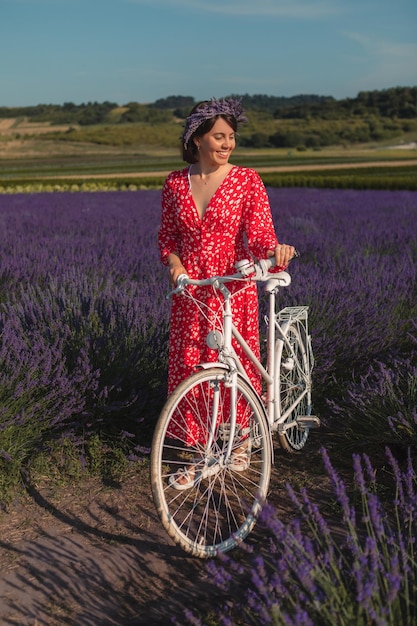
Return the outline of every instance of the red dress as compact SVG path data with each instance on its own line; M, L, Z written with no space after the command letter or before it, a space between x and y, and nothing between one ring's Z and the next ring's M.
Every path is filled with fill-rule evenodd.
M168 256L174 252L178 255L189 276L195 279L202 279L217 275L234 274L236 261L249 258L266 258L268 250L273 250L277 243L268 197L261 178L254 170L234 165L212 197L201 220L191 193L188 167L171 173L165 182L162 193L162 216L158 239L162 262L168 265ZM218 352L207 346L206 339L209 332L215 327L220 304L220 300L211 287L194 288L199 300L205 304L205 315L187 298L180 295L173 298L171 315L168 372L168 393L172 392L179 383L195 371L195 367L200 363L218 361ZM232 305L235 325L255 354L259 357L259 337L257 289L255 284L250 284L232 283L228 288L233 292ZM235 348L258 392L261 387L260 375L236 344ZM189 421L190 443L198 438L198 426Z

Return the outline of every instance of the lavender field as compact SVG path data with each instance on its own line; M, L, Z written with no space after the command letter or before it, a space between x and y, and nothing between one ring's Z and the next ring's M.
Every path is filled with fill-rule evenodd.
M348 534L347 553L338 554L325 523L306 494L289 493L311 530L303 537L298 520L285 524L266 508L263 522L272 536L269 562L258 558L249 564L254 586L245 624L388 624L407 623L402 616L416 617L416 561L414 540L417 511L416 477L413 465L417 447L417 192L364 191L268 188L279 240L295 244L302 256L291 264L292 284L282 295L282 305L309 304L316 363L314 373L314 409L322 420L332 454L354 456L357 496L365 509L365 544L359 550L359 533L349 498L325 451L324 460ZM96 471L103 476L146 456L156 418L165 398L169 302L164 298L169 285L158 257L156 241L160 212L160 191L144 191L0 195L0 409L0 500L6 502L14 488L37 467L40 458L50 472ZM389 507L397 525L388 532L380 502L372 463L389 465L397 493ZM242 574L242 567L231 562L214 573L222 585ZM340 621L334 621L351 596L358 611ZM328 598L328 618L317 611L316 598ZM234 623L224 610L217 623ZM330 571L320 570L317 580L317 561ZM277 602L286 609L277 618ZM203 623L190 615L190 623Z
M149 444L151 431L165 395L166 361L169 304L166 300L167 280L159 261L156 240L160 211L160 191L0 195L1 252L0 445L1 482L11 482L37 453L65 439L78 447L82 461L90 436L125 438L132 457ZM283 295L281 304L309 304L316 359L315 376L315 410L330 429L349 433L349 442L358 446L396 441L401 444L416 443L415 382L416 378L417 258L417 192L360 191L269 188L269 193L279 240L296 244L302 258L291 264L292 285Z

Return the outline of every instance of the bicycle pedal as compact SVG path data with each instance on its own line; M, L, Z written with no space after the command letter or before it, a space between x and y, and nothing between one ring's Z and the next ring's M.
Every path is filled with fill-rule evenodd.
M298 416L296 419L297 426L301 428L302 429L307 429L316 428L320 427L320 420L318 417L311 415L307 415L303 416Z
M228 440L230 436L230 424L225 424L223 423L219 425L218 432L218 436L221 441L228 441Z
M230 438L230 423L223 423L219 425L218 432L218 437L221 441L228 442ZM250 433L249 429L243 429L240 425L236 425L234 440L234 443L239 441L246 435Z
M205 460L200 471L201 480L215 475L221 470L221 465L218 459L210 458Z

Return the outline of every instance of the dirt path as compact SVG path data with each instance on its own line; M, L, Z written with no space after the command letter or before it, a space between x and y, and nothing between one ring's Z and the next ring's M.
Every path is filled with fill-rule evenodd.
M203 605L210 586L205 578L203 562L188 557L171 543L158 521L147 486L137 488L137 480L142 481L143 477L133 476L118 488L104 486L95 481L62 491L58 498L44 490L32 489L23 503L7 514L3 514L1 522L0 557L1 570L0 579L0 625L17 624L24 626L53 625L93 626L164 625L170 623L171 617L182 613L183 607Z
M170 541L157 519L148 485L147 468L131 476L120 485L106 486L94 480L66 489L32 487L25 498L0 516L0 625L18 624L22 626L137 626L168 625L173 616L180 618L185 607L205 609L221 601L220 593L207 577L204 561L188 557ZM293 484L311 485L320 499L326 498L325 479L311 475L311 466L320 467L318 446L312 441L308 454L290 457L279 451L276 458L270 498L285 518L293 513L285 494L284 483L290 477ZM258 545L262 538L256 528L248 541Z

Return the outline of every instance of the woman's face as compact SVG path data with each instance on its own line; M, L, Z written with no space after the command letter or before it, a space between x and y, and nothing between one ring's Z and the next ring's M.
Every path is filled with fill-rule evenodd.
M230 156L236 145L235 136L235 130L222 118L218 118L210 131L201 137L195 138L195 142L198 147L198 158L200 163L213 166L225 164L228 162Z

